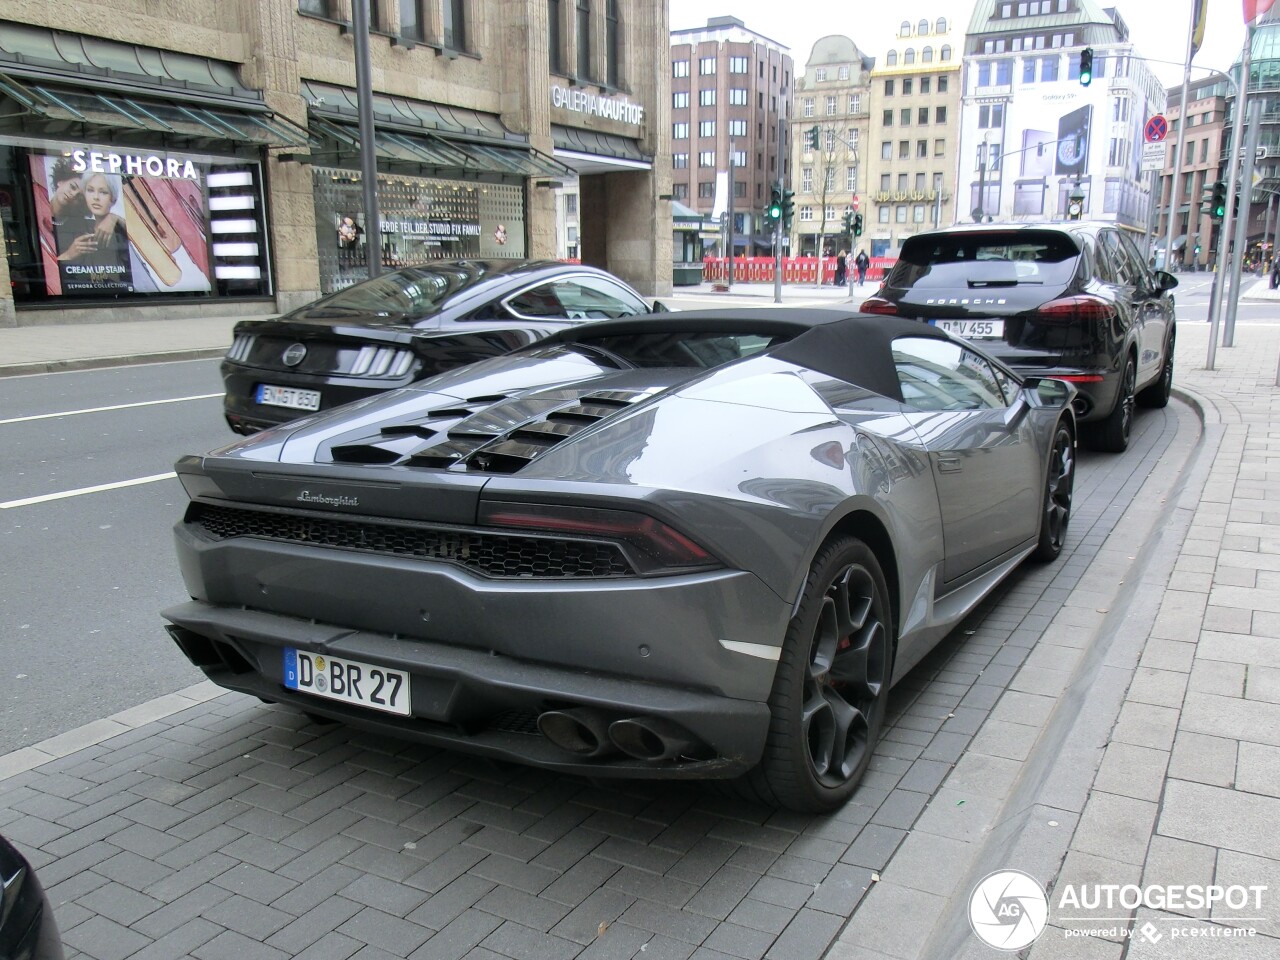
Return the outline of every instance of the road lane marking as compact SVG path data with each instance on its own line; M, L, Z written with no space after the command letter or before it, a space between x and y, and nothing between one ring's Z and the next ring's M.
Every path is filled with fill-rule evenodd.
M145 401L133 403L99 407L5 419L0 420L0 425L4 425L85 414L115 411L147 406L216 398L222 396L221 392L216 394L198 395L161 400Z
M93 486L4 502L0 502L0 509L7 509L37 504L62 499L134 486L168 479L177 477L175 471L155 475Z

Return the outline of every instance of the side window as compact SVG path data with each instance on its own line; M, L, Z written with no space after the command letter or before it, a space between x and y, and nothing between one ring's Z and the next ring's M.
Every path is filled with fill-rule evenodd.
M982 357L958 344L942 339L918 337L901 337L894 341L892 353L905 404L920 410L955 410L1000 408L1006 405L1003 390L992 366Z
M582 320L621 318L647 312L647 305L624 288L603 278L583 276L561 278L523 292L508 301L509 308L520 316L531 318L564 318Z
M1119 282L1115 268L1112 264L1110 255L1102 242L1099 240L1092 245L1093 253L1097 268L1097 277L1107 283L1115 283Z
M1100 234L1100 244L1105 250L1111 262L1114 274L1114 282L1128 286L1136 286L1139 282L1141 275L1121 245L1119 235L1113 230L1103 230Z
M1149 267L1131 238L1127 233L1119 233L1118 237L1129 259L1134 266L1138 278L1149 286L1153 286L1154 282Z

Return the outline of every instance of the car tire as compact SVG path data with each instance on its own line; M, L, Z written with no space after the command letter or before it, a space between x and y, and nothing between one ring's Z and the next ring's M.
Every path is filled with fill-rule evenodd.
M1145 408L1156 409L1164 408L1168 404L1171 394L1173 378L1174 356L1174 335L1171 333L1165 349L1164 362L1161 369L1160 378L1138 393L1136 399L1137 403Z
M1055 432L1046 473L1045 489L1038 542L1032 558L1041 562L1047 562L1057 559L1063 548L1070 517L1075 471L1075 443L1070 430L1065 423L1059 422Z
M1123 453L1128 447L1134 417L1136 378L1136 367L1131 355L1126 358L1114 407L1105 419L1090 425L1086 438L1090 448L1102 452Z
M867 768L884 723L895 644L888 590L879 562L864 542L852 537L839 537L825 544L813 562L797 612L788 627L770 698L771 722L761 763L738 783L752 799L802 812L825 812L846 803Z

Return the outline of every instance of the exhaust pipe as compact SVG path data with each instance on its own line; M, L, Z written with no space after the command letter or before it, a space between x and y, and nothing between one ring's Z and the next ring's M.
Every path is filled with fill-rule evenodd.
M585 758L598 757L614 751L614 745L609 738L609 723L605 717L595 711L583 708L547 711L539 715L537 725L540 732L555 745L566 751Z
M686 753L696 742L689 733L677 724L664 718L639 717L620 720L611 724L608 731L613 743L624 753L636 759L655 762L672 759Z

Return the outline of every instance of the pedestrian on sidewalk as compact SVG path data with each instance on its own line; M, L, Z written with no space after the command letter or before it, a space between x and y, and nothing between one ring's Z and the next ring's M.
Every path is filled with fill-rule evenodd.
M855 265L858 276L858 287L863 285L870 262L865 250L860 249L855 258Z
M1274 290L1280 287L1280 256L1272 260L1269 285L1270 289Z
M836 270L834 280L834 286L845 286L848 274L847 255L846 250L842 249L837 253L836 264Z

